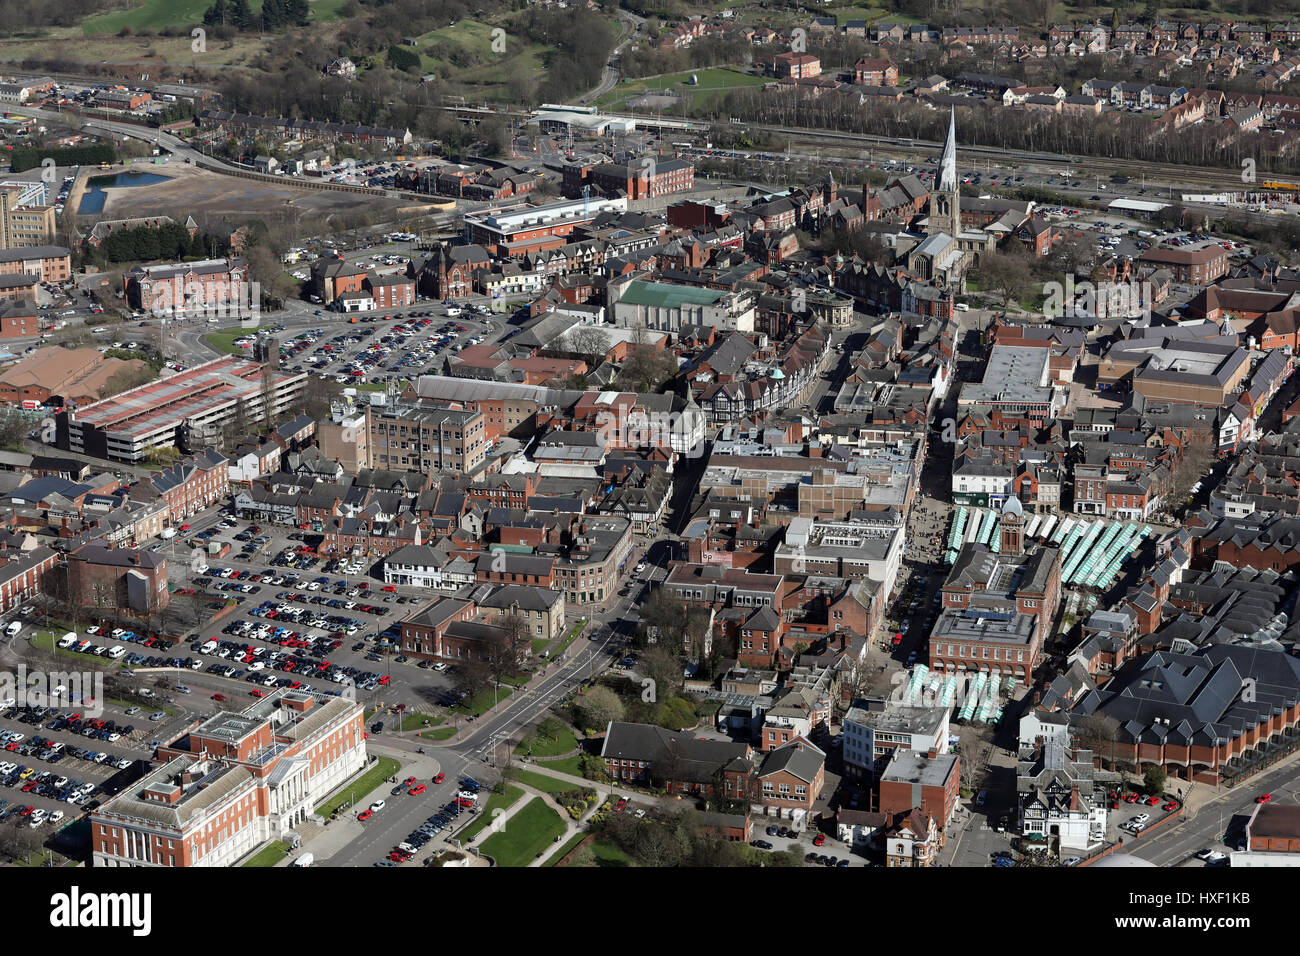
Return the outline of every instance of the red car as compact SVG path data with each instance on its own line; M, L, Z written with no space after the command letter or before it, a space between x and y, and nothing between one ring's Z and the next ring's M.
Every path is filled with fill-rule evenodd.
M1163 810L1171 812L1179 809L1180 805L1178 801L1174 800L1171 800L1163 805Z
M211 696L211 700L223 702L228 699L222 693L216 693Z
M380 685L387 685L390 681L390 676L386 675L379 678L378 683Z
M360 822L364 822L370 819L373 815L373 811L367 809L358 814L358 819Z
M895 635L892 641L893 645L897 646L902 643L903 636L901 632L900 632Z
M616 812L620 812L625 809L628 802L626 798L620 798L614 808Z
M813 840L813 845L819 847L824 846L826 838L823 833L818 833Z
M417 783L417 778L414 776L410 776L403 781L403 785L408 787L413 785Z
M259 689L255 689L250 691L250 695L259 698L266 696L265 692Z
M445 781L446 777L445 773L440 772L432 778L432 783L436 785L441 784Z
M419 795L424 793L427 789L425 785L420 784L413 787L409 790L410 795Z
M20 811L20 815L25 817L30 816L33 811L34 813L34 807L30 805L23 807Z
M182 524L179 530L183 532L189 531L192 527L188 524Z
M1140 796L1136 793L1131 792L1125 795L1124 801L1131 804L1137 802Z
M1143 801L1145 805L1150 806L1154 806L1160 803L1160 798L1156 796L1149 796Z
M392 585L386 585L381 589L385 592L396 592L396 587Z
M1271 793L1264 793L1257 797L1255 802L1258 804L1266 803L1271 801Z

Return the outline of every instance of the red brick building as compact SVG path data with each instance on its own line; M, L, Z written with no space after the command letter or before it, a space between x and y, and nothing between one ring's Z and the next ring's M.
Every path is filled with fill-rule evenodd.
M158 553L122 548L112 548L101 545L86 545L68 555L65 572L67 576L69 604L104 611L130 610L140 614L151 614L165 609L169 602L167 557Z
M810 54L804 53L784 52L773 57L770 66L772 73L778 78L806 79L818 76L821 72L821 66L819 58Z
M860 85L882 87L894 87L898 85L898 70L895 64L888 59L864 57L857 61L854 68L854 82Z
M888 766L879 781L878 810L887 814L905 813L917 807L936 820L940 833L940 844L944 839L943 832L957 809L960 789L960 757L956 754L923 753L916 750L898 750L893 753Z
M177 312L200 311L205 309L224 308L235 311L241 303L253 303L248 286L249 278L246 261L240 258L151 266L134 266L124 277L126 299L131 308L153 312L163 312L169 309Z

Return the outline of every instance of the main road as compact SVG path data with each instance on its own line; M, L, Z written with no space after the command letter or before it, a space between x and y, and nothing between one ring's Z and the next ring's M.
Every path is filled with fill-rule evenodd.
M558 663L530 686L514 694L470 730L463 731L457 741L447 746L424 746L419 738L384 737L382 746L407 764L416 762L437 767L448 778L441 786L422 779L428 790L417 798L405 796L391 802L365 825L365 829L324 862L330 866L362 866L384 859L392 848L455 797L459 780L467 775L487 784L499 776L498 761L503 761L519 730L534 722L582 684L609 667L624 650L625 635L609 624L621 620L635 620L634 605L639 589L634 587L628 596L620 598L607 609L594 615L579 651ZM473 818L463 815L422 852L456 839L456 833ZM369 795L374 799L388 799L383 785ZM662 569L651 566L652 576Z
M1226 844L1226 839L1231 832L1233 844L1244 831L1243 825L1255 808L1256 798L1267 792L1274 799L1290 805L1300 804L1300 763L1292 756L1287 761L1200 805L1193 815L1169 824L1147 837L1123 837L1127 852L1160 866L1177 866L1191 860L1198 851L1207 847L1226 852L1234 847ZM1166 790L1174 794L1182 781L1171 780ZM1123 803L1121 811L1110 811L1120 815L1129 805Z

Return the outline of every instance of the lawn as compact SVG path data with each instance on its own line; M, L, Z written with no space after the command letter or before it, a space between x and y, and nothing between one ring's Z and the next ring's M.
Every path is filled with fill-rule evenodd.
M284 858L290 848L286 843L279 841L274 841L259 852L242 866L247 867L271 867Z
M245 349L235 345L235 340L258 333L259 328L231 328L210 333L204 336L204 342L214 349L229 354L249 354L252 349Z
M513 691L508 685L497 689L493 687L484 687L472 697L450 709L451 712L477 717L493 707L496 703L507 699Z
M547 860L542 866L551 867L556 865L578 844L588 837L588 834L581 832L575 834L554 853Z
M107 697L106 702L126 709L133 706L141 708L142 714L135 716L144 716L147 721L147 715L155 712L162 711L170 717L177 713L175 708L159 704L155 700L143 703L129 701L121 698Z
M128 9L99 15L85 20L81 26L86 35L116 34L125 26L134 31L155 31L169 26L202 25L204 12L211 6L211 0L143 0ZM345 0L316 0L312 4L312 22L327 22L337 18ZM250 5L254 11L261 11L262 0L251 0Z
M539 799L534 798L508 821L500 832L493 835L481 844L480 850L494 859L500 867L519 867L526 866L549 849L565 831L565 823L556 812Z
M576 755L562 759L543 761L538 761L538 766L579 777L583 776L581 763L583 755Z
M433 730L427 731L419 734L420 738L436 741L444 741L456 735L457 731L456 727L440 727Z
M516 749L517 754L538 757L551 757L572 752L579 745L573 733L568 727L561 726L553 737L546 734L539 728L523 740Z
M400 769L400 764L397 760L381 756L372 767L361 774L352 784L344 786L333 798L315 809L317 816L328 817L337 809L353 799L354 806L362 803L369 794Z
M551 652L550 657L555 658L563 654L582 632L587 622L585 618L576 622L562 642Z
M88 658L84 655L76 652L58 647L56 638L53 632L41 630L36 632L29 640L31 646L38 649L52 652L57 656L72 659L86 659L102 663L107 663L107 659L95 657Z
M492 822L493 814L496 809L505 810L512 806L525 795L525 791L518 787L508 785L502 793L492 793L477 814L477 819L467 827L459 836L462 846L466 844L476 836Z
M563 793L578 790L585 790L589 789L568 781L557 779L544 774L513 768L507 772L510 778L538 790L551 794Z
M648 92L670 91L677 93L690 93L694 103L703 103L714 97L721 96L733 89L762 85L771 79L726 68L707 68L692 71L628 80L597 100L596 105L607 108L625 107L628 101ZM686 85L692 74L697 76L698 84L693 86Z
M590 845L598 867L630 867L635 865L631 858L618 846L610 842L597 840Z

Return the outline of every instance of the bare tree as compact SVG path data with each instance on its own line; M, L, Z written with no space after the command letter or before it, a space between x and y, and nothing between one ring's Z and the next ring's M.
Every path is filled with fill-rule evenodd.
M607 331L595 325L581 324L572 329L563 336L564 348L582 357L593 368L601 362L611 347L611 337Z

